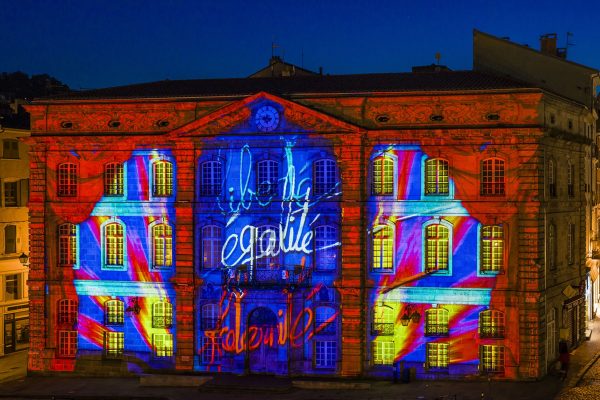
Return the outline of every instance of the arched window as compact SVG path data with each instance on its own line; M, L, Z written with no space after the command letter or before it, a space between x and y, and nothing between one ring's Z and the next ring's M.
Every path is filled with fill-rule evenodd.
M77 246L77 229L76 225L69 223L59 225L58 230L58 247L59 245L58 254L59 266L70 267L75 267L77 264L78 251Z
M172 304L168 302L164 301L160 301L152 304L152 328L170 328L172 325Z
M220 227L215 225L207 225L202 228L202 268L218 268L221 262L222 242L222 231Z
M105 255L104 266L110 268L120 268L124 267L124 230L122 225L116 222L112 222L104 226L105 249L104 247Z
M391 157L383 155L385 156L379 156L374 159L372 163L372 194L377 196L382 195L392 195L394 192L394 161Z
M58 165L57 178L57 192L58 196L65 197L73 197L77 196L77 183L78 169L76 164L70 163L63 163Z
M113 300L109 300L105 302L105 321L106 325L124 325L124 303L119 300L115 299Z
M575 167L573 163L569 161L568 167L567 188L567 192L569 197L572 198L575 196Z
M483 160L481 164L481 196L503 196L505 193L505 164L504 160L497 158L488 158L490 159Z
M257 167L257 194L263 196L271 196L277 194L278 179L278 170L279 166L278 162L271 160L263 160L258 162Z
M257 227L257 236L256 240L257 244L257 252L256 267L260 269L276 269L280 267L279 262L279 248L278 227L267 225Z
M381 305L376 305L373 310L373 320L371 328L371 334L379 336L390 336L394 334L395 318L394 312L393 308L387 305L383 304Z
M153 163L153 196L158 197L168 197L173 195L173 167L171 162L164 160L159 160Z
M555 163L553 159L548 160L548 185L549 195L552 197L556 197L557 192L556 191L556 168Z
M333 270L337 268L339 244L337 240L337 234L335 226L323 225L315 228L315 265L318 270Z
M124 167L122 163L109 163L105 165L104 176L104 192L106 196L122 196L124 193Z
M425 227L425 272L448 272L450 265L450 229L441 223L433 223Z
M215 303L210 303L202 306L201 313L201 330L213 330L218 328L218 319L219 315L218 311L218 307Z
M431 308L425 312L426 319L425 330L425 336L448 336L449 332L449 314L448 310L441 308Z
M222 169L222 165L221 161L214 160L212 161L207 161L202 163L201 170L201 180L200 191L202 196L219 196L221 193L223 182Z
M551 269L556 268L556 232L555 225L551 223L548 227L548 264Z
M373 230L373 265L372 267L374 271L388 271L393 269L394 249L394 232L391 226L387 225L378 225Z
M571 223L568 224L567 239L567 258L568 264L573 264L575 255L575 224Z
M335 189L336 183L336 164L334 160L328 159L324 159L314 162L314 186L313 190L315 195L321 195L331 193Z
M165 223L157 224L152 227L153 255L153 268L168 268L172 266L173 256L173 245L172 230L171 226Z
M425 195L449 195L449 172L448 161L440 158L431 158L426 160L425 165Z
M503 338L505 334L505 316L503 312L496 310L488 310L480 312L479 317L479 333L481 338Z
M73 325L77 320L77 311L78 305L77 301L69 299L61 299L58 303L58 308L57 321L59 325L65 324L68 325Z
M318 306L315 310L315 334L327 335L336 334L336 311L334 308L327 306Z
M499 225L485 225L481 227L481 273L492 272L498 272L503 269L504 255L504 236L503 227Z

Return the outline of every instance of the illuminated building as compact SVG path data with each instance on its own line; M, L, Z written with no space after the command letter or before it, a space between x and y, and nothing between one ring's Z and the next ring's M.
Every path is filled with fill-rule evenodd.
M29 371L182 371L390 377L393 363L402 363L422 377L459 377L481 373L513 379L538 378L546 373L544 315L540 311L546 280L554 278L543 266L549 256L556 271L571 267L582 272L585 253L585 210L576 207L583 198L584 155L591 145L584 131L561 132L561 137L550 140L541 110L549 103L572 107L563 99L538 88L483 72L439 70L435 72L333 76L306 76L159 82L83 92L34 102L30 107L33 137L30 141L32 242L30 282L32 325ZM570 164L569 180L563 168L551 182L546 174L548 141L557 140L565 151L556 151L557 162ZM568 209L565 218L542 217L542 199L554 193ZM545 240L552 225L553 239Z

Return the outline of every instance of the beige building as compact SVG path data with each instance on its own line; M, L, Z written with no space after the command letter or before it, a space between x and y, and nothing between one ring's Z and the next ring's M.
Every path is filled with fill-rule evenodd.
M19 258L22 254L29 255L28 200L29 164L28 147L19 139L30 135L30 131L26 129L16 129L0 126L0 258L0 356L29 347L29 307L27 281L28 277L28 267Z

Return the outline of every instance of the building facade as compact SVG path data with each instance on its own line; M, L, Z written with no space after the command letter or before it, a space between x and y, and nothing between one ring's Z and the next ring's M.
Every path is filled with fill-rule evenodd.
M29 253L28 207L27 209L29 168L28 146L19 141L29 135L29 130L4 127L0 125L0 142L2 142L2 151L0 163L0 290L0 356L28 348L29 342L29 317L28 288L26 284L28 277L28 268L20 262L19 255Z
M553 103L562 109L577 110L578 105L541 89L485 73L440 71L406 74L285 77L163 82L85 92L31 104L31 242L30 267L31 333L29 371L181 371L389 377L396 362L425 378L481 375L509 379L538 379L557 360L559 333L576 347L584 330L581 284L585 276L585 156L593 143L582 129L547 129L545 110ZM569 281L568 301L557 306L550 300L562 281Z

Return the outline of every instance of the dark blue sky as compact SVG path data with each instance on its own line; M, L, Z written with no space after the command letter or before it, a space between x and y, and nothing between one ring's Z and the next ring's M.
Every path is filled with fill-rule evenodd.
M30 74L49 73L75 89L104 87L165 79L184 79L246 76L267 65L273 40L280 46L275 51L291 63L302 65L315 71L322 65L325 72L332 74L409 71L411 66L434 63L436 51L442 54L441 62L453 69L470 69L472 64L472 32L473 28L498 36L509 36L512 41L537 48L540 34L554 32L559 34L559 47L565 46L566 31L574 34L571 40L575 45L569 49L569 60L600 69L600 7L597 0L582 1L548 0L544 2L520 0L490 1L453 1L449 0L401 1L306 0L302 1L152 0L0 0L0 71L22 71Z

